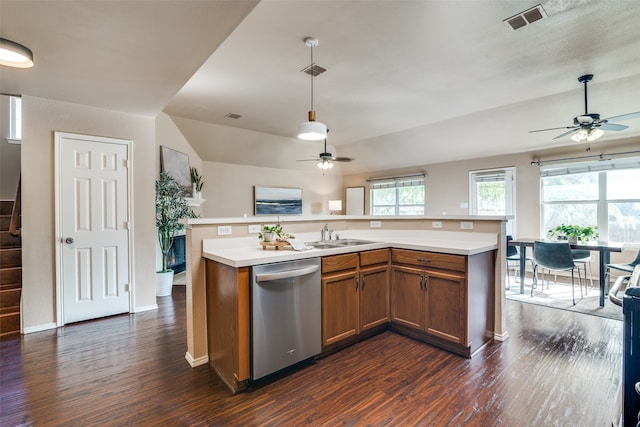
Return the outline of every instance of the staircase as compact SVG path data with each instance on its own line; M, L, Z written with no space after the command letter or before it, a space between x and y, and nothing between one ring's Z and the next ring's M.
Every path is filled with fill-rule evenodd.
M0 337L18 334L20 333L20 308L22 284L22 258L19 216L14 211L19 212L19 207L15 210L13 201L1 200L0 205ZM14 218L12 224L12 212Z

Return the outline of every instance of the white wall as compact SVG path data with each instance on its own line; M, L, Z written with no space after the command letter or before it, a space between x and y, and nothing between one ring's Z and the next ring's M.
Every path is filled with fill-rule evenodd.
M134 311L156 306L154 247L155 243L154 210L154 191L155 163L149 158L157 158L158 154L155 144L154 119L40 98L25 96L23 100L22 183L23 265L23 328L34 330L52 325L56 321L55 287L55 248L56 242L54 216L54 131L60 131L133 140L131 161L133 194L133 222L134 262L132 266L134 294Z
M303 206L303 215L312 215L329 214L328 200L343 199L343 180L341 174L325 172L325 176L317 167L310 167L308 171L293 170L237 165L213 162L203 162L203 174L204 178L203 197L207 200L203 206L202 217L240 217L244 215L253 216L254 210L253 189L254 185L280 187L295 187L302 188Z

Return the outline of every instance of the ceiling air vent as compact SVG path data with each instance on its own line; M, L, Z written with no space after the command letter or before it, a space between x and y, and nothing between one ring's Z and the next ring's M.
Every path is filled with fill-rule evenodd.
M301 71L305 73L314 77L315 77L327 71L326 69L316 64L312 64L302 70Z
M226 118L237 119L241 118L242 116L242 115L234 113L229 113L225 115Z
M541 19L548 16L547 15L542 5L538 4L532 8L511 17L502 21L510 28L516 30Z

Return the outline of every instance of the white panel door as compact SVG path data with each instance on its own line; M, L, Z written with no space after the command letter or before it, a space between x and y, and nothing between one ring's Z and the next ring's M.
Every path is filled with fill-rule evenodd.
M123 313L130 312L129 283L128 176L127 168L128 156L128 141L69 134L56 134L57 166L57 210L59 257L58 263L60 284L58 288L63 324Z

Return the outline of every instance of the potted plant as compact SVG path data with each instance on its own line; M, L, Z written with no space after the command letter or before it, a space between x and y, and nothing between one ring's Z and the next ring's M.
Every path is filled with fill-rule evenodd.
M279 224L274 225L264 225L262 230L258 236L261 241L268 242L274 241L278 238L282 237L283 233L283 227Z
M578 225L568 225L562 224L552 229L548 230L549 235L560 240L567 240L571 243L577 243L577 241L586 242L600 237L597 231L597 227L591 226L587 226L583 227Z
M156 209L156 225L158 232L159 243L162 254L162 269L156 273L156 296L166 296L171 294L173 279L173 270L167 268L167 258L170 250L173 244L175 235L184 228L184 224L179 221L184 218L194 218L198 216L192 211L184 197L185 191L183 187L167 172L161 172L159 180L155 183L156 195L155 201Z
M204 183L201 176L198 171L195 167L191 167L190 169L193 186L193 193L194 198L200 199L202 195L201 193L202 189Z

